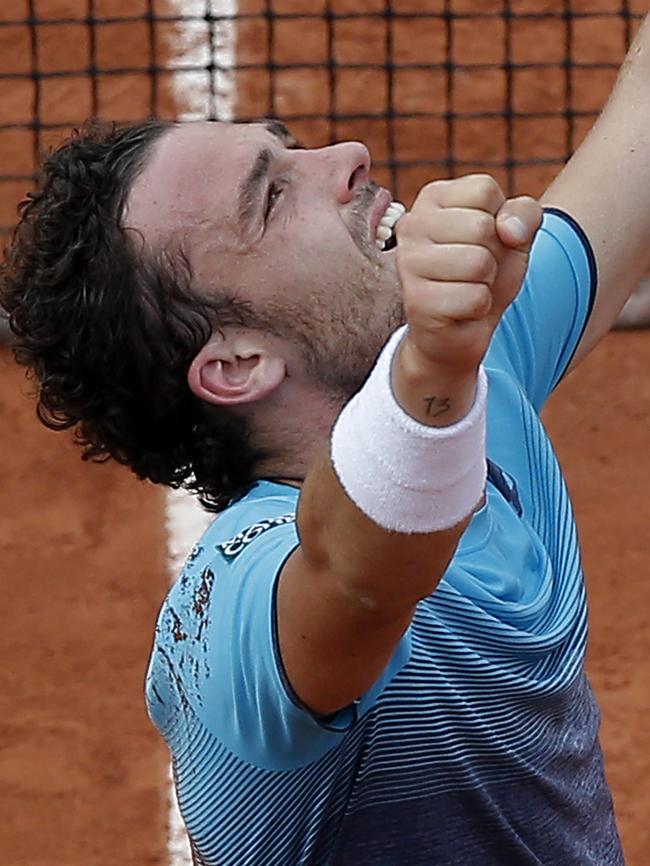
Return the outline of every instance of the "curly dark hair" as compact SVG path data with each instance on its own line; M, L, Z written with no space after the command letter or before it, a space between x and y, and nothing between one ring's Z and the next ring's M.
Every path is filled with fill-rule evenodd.
M126 198L152 147L173 125L162 121L149 121L126 128L91 120L45 159L39 187L19 206L20 218L0 271L0 302L10 317L16 361L29 367L38 385L37 415L46 426L55 430L73 428L86 460L103 461L111 458L130 467L139 478L197 492L206 508L217 511L251 487L254 464L264 456L251 445L248 426L242 418L206 405L192 393L185 378L193 358L215 329L231 324L247 324L247 307L224 292L199 292L192 286L191 266L180 250L155 254L134 243L133 232L120 225Z

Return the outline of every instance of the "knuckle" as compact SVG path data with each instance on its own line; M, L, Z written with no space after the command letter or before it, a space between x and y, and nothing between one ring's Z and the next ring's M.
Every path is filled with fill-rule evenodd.
M435 179L435 180L427 182L424 187L424 189L430 192L436 193L449 187L450 184L454 182L447 179Z
M495 276L497 265L495 258L489 250L483 247L477 247L468 254L468 275L472 281L476 282L491 281Z
M471 176L476 183L487 187L491 186L497 186L496 182L492 175L491 175L486 172L477 172L471 175Z
M487 243L494 240L496 233L496 226L494 217L491 216L483 211L475 213L475 225L476 239L478 243Z
M484 207L491 207L495 200L503 200L504 196L499 185L493 177L487 174L478 174L474 176L474 193L477 203Z
M443 180L435 180L427 183L420 189L414 204L414 208L424 205L430 205L438 202L442 192L449 183L449 181Z
M492 305L492 296L488 285L484 283L480 283L471 285L471 290L468 294L468 305L470 314L476 318L482 318L489 312Z

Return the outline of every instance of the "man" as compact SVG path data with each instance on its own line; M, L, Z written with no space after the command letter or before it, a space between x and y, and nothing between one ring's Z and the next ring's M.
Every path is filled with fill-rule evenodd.
M279 124L146 124L126 130L90 129L49 158L44 184L26 207L5 267L3 302L10 313L19 360L34 367L41 383L39 412L52 428L75 427L88 458L114 457L151 481L190 487L220 514L196 546L160 613L147 681L148 710L171 748L180 803L197 864L330 864L614 865L623 863L598 742L598 712L583 670L587 612L574 524L566 488L536 413L559 380L607 332L650 259L650 113L650 24L645 22L601 120L543 199L546 214L532 198L506 200L494 180L481 175L426 185L408 214L370 180L369 155L359 142L302 151Z

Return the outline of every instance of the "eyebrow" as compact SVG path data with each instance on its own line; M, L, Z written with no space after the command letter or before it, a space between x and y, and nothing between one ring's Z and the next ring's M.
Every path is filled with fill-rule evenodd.
M241 231L246 232L249 228L259 203L259 196L266 182L273 158L273 152L266 147L261 149L256 158L250 171L240 185L238 197L238 223ZM298 149L302 147L283 123L275 119L265 119L262 123L265 129L281 143L286 149Z
M273 158L270 149L264 147L258 154L250 171L241 184L238 197L239 204L238 211L238 223L242 232L248 231L258 205L259 194L265 183Z
M301 149L302 146L296 139L285 124L281 121L275 118L268 118L261 121L266 130L280 141L288 149Z

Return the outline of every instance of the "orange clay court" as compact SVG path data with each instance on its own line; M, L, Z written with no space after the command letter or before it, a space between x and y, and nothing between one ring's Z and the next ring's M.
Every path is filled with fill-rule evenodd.
M167 753L144 712L143 681L155 616L168 584L163 491L136 481L120 466L84 466L68 436L51 434L36 423L28 386L6 347L0 350L0 421L2 432L2 484L0 488L0 567L3 616L0 733L0 865L5 866L167 866ZM513 20L507 41L501 0L395 0L393 10L434 13L427 18L405 17L392 20L392 58L402 66L389 77L384 68L388 19L371 14L386 8L383 0L334 0L332 13L367 12L370 17L290 17L324 12L323 0L275 0L276 20L265 17L263 0L242 0L236 34L235 116L322 114L288 123L310 145L330 138L360 137L370 145L381 184L397 183L397 194L407 205L421 184L451 168L458 173L488 167L513 191L539 194L560 166L568 132L561 110L566 93L564 1L513 0L512 13L555 12L556 16ZM589 670L603 713L602 739L628 866L645 866L650 860L650 631L646 584L650 563L650 515L646 492L650 471L650 334L640 331L612 333L555 395L545 414L573 494L582 540L591 611ZM190 44L206 37L200 26L188 36L178 21L145 21L149 5L160 19L177 17L181 2L134 0L36 0L30 5L40 22L29 28L27 0L3 0L0 6L0 226L8 226L29 182L6 177L32 173L34 100L44 125L40 144L49 146L95 109L102 117L130 120L147 116L154 96L157 113L168 118L186 111L176 72L160 71L152 94L150 66L170 69ZM573 25L573 56L581 63L603 65L573 71L574 147L602 104L624 52L627 35L620 6L639 15L649 4L574 0L571 11L589 13ZM549 115L514 119L509 130L501 111L508 91L515 112ZM444 63L451 39L456 70L451 91ZM339 65L334 93L326 62L330 47ZM505 61L548 64L506 74ZM258 66L266 61L271 26L275 75ZM38 70L49 75L33 79L32 34L36 33ZM541 164L503 167L510 147L515 162L538 159ZM446 32L440 13L445 7L459 13ZM389 89L395 111L410 117L385 118ZM91 6L97 19L92 44L86 19ZM440 114L440 105L460 115L450 126ZM390 148L407 166L390 168ZM94 52L94 86L88 73L90 52ZM285 68L291 64L320 63L321 67ZM349 63L367 63L365 70L346 67Z

